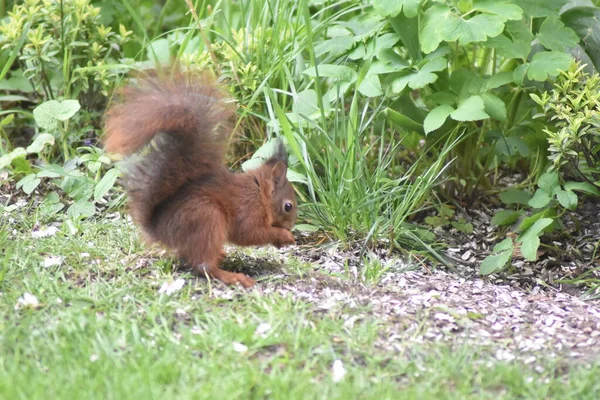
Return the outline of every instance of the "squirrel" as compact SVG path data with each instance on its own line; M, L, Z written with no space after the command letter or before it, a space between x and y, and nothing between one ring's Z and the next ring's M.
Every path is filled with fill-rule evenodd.
M124 184L128 197L129 212L135 224L139 226L147 242L156 243L172 250L195 270L228 284L240 284L245 288L255 285L255 280L243 274L224 271L218 267L225 255L223 248L225 242L243 246L272 244L278 247L295 243L291 230L296 222L297 204L294 190L287 178L288 159L284 144L278 140L275 152L263 165L247 172L231 172L224 163L234 108L224 101L222 90L212 81L202 76L180 72L168 77L159 77L155 74L141 79L138 84L122 88L106 112L104 145L108 152L129 156L129 164L124 175Z

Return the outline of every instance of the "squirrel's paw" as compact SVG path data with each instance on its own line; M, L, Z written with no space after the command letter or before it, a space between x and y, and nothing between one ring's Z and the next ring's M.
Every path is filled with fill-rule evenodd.
M255 280L243 274L239 273L227 273L229 274L224 274L217 279L228 285L232 285L241 284L244 288L248 288L254 286L257 282Z
M287 230L283 229L279 236L277 242L273 243L277 248L281 248L288 245L292 245L295 244L295 240L291 232Z

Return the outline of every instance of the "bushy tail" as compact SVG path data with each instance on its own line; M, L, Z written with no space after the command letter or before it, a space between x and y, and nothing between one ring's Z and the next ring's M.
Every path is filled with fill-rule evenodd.
M130 211L134 220L151 235L152 231L152 218L156 208L165 200L174 195L186 182L222 167L228 139L233 108L223 101L223 93L215 84L202 77L181 73L168 77L155 76L139 79L137 85L122 89L106 114L105 137L105 147L108 152L126 155L137 153L132 159L125 177L125 183L129 198Z

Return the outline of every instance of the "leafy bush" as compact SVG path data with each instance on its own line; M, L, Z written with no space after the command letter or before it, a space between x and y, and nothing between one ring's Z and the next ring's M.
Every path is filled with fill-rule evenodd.
M555 169L576 177L600 187L600 119L599 115L600 107L600 76L597 72L590 76L584 70L585 66L580 66L573 64L569 70L562 72L554 84L552 90L544 92L541 96L531 94L532 99L541 106L550 123L554 125L552 130L547 128L543 130L548 136L550 159Z
M10 51L16 58L24 77L30 82L35 90L44 100L57 99L58 97L79 99L84 107L91 110L102 104L104 98L115 83L117 71L111 65L121 58L120 49L130 34L121 24L118 34L100 23L100 9L92 6L89 0L66 0L62 1L40 0L26 0L22 5L18 5L9 13L9 17L0 27L0 32L3 36L2 49ZM10 63L4 67L1 78L7 73Z
M553 127L543 129L548 136L550 166L537 182L538 187L534 194L519 190L510 190L502 193L501 198L505 204L518 206L517 210L504 210L497 213L492 220L492 224L499 226L509 226L517 222L514 231L517 235L515 241L519 246L521 254L529 261L535 261L540 243L539 236L558 227L562 227L561 218L567 210L576 210L579 200L577 192L600 197L598 185L598 168L600 167L598 129L600 122L598 118L600 76L596 73L591 76L584 71L585 66L573 63L567 71L562 71L554 83L551 91L530 95L541 107L544 113L538 116L546 116ZM481 273L487 274L504 269L514 254L513 240L509 237L495 247L494 253L481 264ZM525 213L529 208L533 211L525 218ZM577 178L582 181L569 180Z

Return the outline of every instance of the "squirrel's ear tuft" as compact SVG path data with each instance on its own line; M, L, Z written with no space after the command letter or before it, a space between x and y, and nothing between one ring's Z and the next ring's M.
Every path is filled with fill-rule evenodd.
M281 186L286 182L287 166L285 163L281 162L276 162L274 166L272 168L272 174L273 180L275 187L277 187Z
M286 167L288 164L288 155L284 144L282 138L277 138L274 148L274 152L272 156L268 159L266 163L270 165L273 165L279 162L283 163Z

